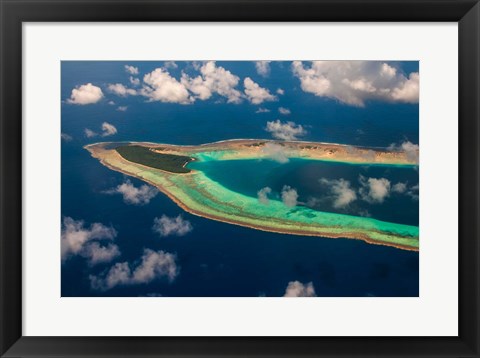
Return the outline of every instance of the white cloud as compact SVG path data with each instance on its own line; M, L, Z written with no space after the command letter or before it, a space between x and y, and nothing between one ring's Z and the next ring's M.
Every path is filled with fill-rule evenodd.
M269 194L273 191L272 190L270 187L265 187L263 188L257 192L258 201L262 204L264 205L268 205L269 204L269 200L268 195Z
M102 137L110 136L116 134L117 132L117 130L115 126L109 123L105 122L102 125Z
M276 93L280 95L284 95L285 91L283 89L279 88L276 90Z
M195 70L199 71L202 65L202 63L197 61L193 61L192 60L191 65Z
M139 78L135 78L131 76L129 78L130 83L134 86L139 86L140 84L140 80Z
M103 247L99 242L94 241L86 245L82 251L81 256L85 257L88 261L89 265L92 266L102 263L106 263L110 262L121 254L118 245L109 243Z
M331 179L321 178L320 183L329 187L329 189L333 195L333 206L336 208L344 208L357 199L356 191L352 189L349 181L345 180L342 178L337 180L335 179Z
M64 133L61 133L61 139L65 141L65 142L69 142L73 140L73 137L68 134Z
M256 61L255 64L256 69L258 74L264 77L267 77L270 73L270 62L272 61Z
M298 137L305 135L307 132L302 126L290 121L283 123L279 120L271 121L267 122L266 130L271 133L274 138L289 141L298 139Z
M107 103L110 105L115 105L115 102L111 100Z
M105 122L104 122L101 127L102 129L101 136L104 137L116 134L118 132L117 131L116 127L109 123ZM100 134L88 128L85 128L84 131L85 135L87 138L91 138L95 137L99 135Z
M127 111L128 107L126 106L120 106L115 110L123 112Z
M61 235L61 250L62 262L74 255L79 255L87 259L90 265L94 265L103 262L108 262L120 254L120 252L117 245L109 243L107 246L101 246L98 241L92 240L113 240L118 235L114 228L106 226L100 223L92 223L89 228L85 227L84 221L80 220L75 220L70 217L64 217Z
M419 184L417 184L413 186L407 191L407 195L409 195L412 199L417 200L419 199Z
M200 68L200 76L192 78L185 74L182 77L182 82L189 90L195 94L195 98L202 100L208 99L214 94L227 98L227 103L240 103L242 99L242 93L235 88L238 84L240 78L224 68L216 65L215 61L210 61L203 64Z
M388 148L389 150L400 151L404 151L406 155L408 160L415 163L418 163L419 159L419 145L413 143L409 141L405 141L399 145L394 144L393 142Z
M275 143L268 142L262 147L261 151L265 156L271 159L280 163L285 163L289 161L289 160L285 152L285 151L284 147L280 145Z
M297 205L298 194L297 191L289 186L285 185L282 189L281 196L283 204L288 207L293 207Z
M139 70L138 67L131 66L129 65L125 65L124 67L126 72L132 75L137 75L139 74Z
M193 229L192 225L188 220L184 220L180 214L176 217L170 217L163 215L159 218L154 219L153 231L157 233L161 236L168 236L172 235L179 236L183 236L192 231Z
M194 78L190 77L184 73L181 80L182 84L190 90L194 94L196 99L204 100L208 99L214 94L227 98L227 103L240 103L242 96L241 92L234 88L239 84L239 77L222 67L216 65L215 61L210 61L203 64L200 68L201 75Z
M417 184L409 187L407 182L405 183L399 182L392 186L391 191L395 193L402 194L404 194L411 197L412 199L417 200L418 200L419 196L418 197L419 185Z
M144 184L137 188L128 179L126 182L121 184L114 188L105 191L106 194L121 194L125 203L129 204L138 205L145 205L149 203L158 193L157 189L151 186Z
M362 186L360 189L360 194L364 200L370 203L382 203L390 194L391 184L389 180L384 178L376 179L378 178L366 178L360 175L359 181Z
M164 68L169 69L174 69L178 68L178 65L173 61L166 61L164 64Z
M269 113L270 111L269 109L265 108L258 108L255 113Z
M90 275L89 277L91 286L92 289L97 290L105 291L114 287L118 285L125 285L133 283L131 279L132 275L128 262L123 262L114 264L107 272L99 276Z
M372 149L366 150L360 150L351 146L348 146L344 149L346 149L348 154L355 157L359 157L364 159L367 161L375 161L376 156L375 151L371 150Z
M293 61L292 68L294 75L299 78L302 90L320 97L328 97L353 106L364 106L366 100L374 100L410 103L418 103L419 87L419 73L411 73L408 78L391 66L385 63L377 61L313 61L310 67L306 67L301 61Z
M95 86L90 83L86 83L88 84L81 85L73 89L72 90L71 95L69 99L67 99L67 103L71 104L82 105L93 104L99 102L104 96L104 95L100 87Z
M249 77L244 79L245 93L249 101L253 104L260 104L266 101L273 101L277 98L271 94L267 89L261 87L256 83Z
M164 278L172 283L179 274L179 268L177 267L175 255L161 250L156 252L146 248L140 261L131 265L127 262L117 263L108 270L98 276L90 275L90 281L92 289L104 291L117 286L143 284L149 283L155 280Z
M135 283L145 283L153 281L156 277L166 277L172 283L178 274L178 269L175 260L175 255L161 251L155 252L145 248L141 263L134 269L132 278Z
M396 68L392 67L385 63L384 63L381 65L380 74L382 77L390 78L394 78L396 76L397 72Z
M289 109L283 107L279 107L278 110L280 114L285 115L290 115L291 113L290 109Z
M407 184L405 183L399 182L392 186L392 191L398 193L405 193L407 190Z
M134 89L128 88L122 84L118 83L114 84L109 84L107 88L111 92L119 96L124 97L128 96L129 95L133 95L131 96L137 95L137 91Z
M169 103L190 104L195 100L190 95L185 85L177 80L169 74L169 72L162 68L158 68L153 71L145 75L143 80L145 84L141 92L141 94L147 97L152 101L157 101Z
M97 136L98 134L90 129L89 128L85 128L84 131L85 135L87 138L91 138Z
M314 287L312 282L310 282L306 284L304 284L298 281L291 281L288 285L285 292L284 297L316 297L316 295Z
M419 97L419 73L410 73L408 80L405 81L399 84L398 87L394 88L391 95L394 100L402 102L411 103L418 103Z
M213 81L206 81L202 76L198 76L194 78L191 78L187 75L183 73L181 81L182 85L184 86L194 94L195 98L201 100L205 100L209 99L212 95L213 85Z

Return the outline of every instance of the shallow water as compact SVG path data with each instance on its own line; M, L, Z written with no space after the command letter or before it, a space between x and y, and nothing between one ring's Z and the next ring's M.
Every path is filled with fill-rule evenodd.
M392 186L398 183L405 183L411 188L418 184L418 170L412 167L405 166L375 165L366 166L314 160L296 159L290 159L288 163L279 163L274 160L257 160L200 161L189 163L189 168L201 171L210 179L231 190L257 199L257 192L261 189L267 187L273 189L269 197L273 200L281 200L281 189L286 185L297 190L299 195L298 200L301 205L320 211L361 216L368 216L379 220L410 225L418 225L418 216L419 204L414 195L407 195L403 193L391 193L381 204L372 204L364 200L357 194L358 198L346 207L337 209L334 205L334 197L329 186L321 183L321 179L343 179L349 181L351 188L357 191L361 188L360 176L367 178L385 178L390 181Z

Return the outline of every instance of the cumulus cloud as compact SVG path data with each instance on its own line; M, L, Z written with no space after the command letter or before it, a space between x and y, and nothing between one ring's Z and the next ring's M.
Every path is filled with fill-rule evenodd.
M110 92L122 97L126 97L130 95L134 96L137 95L137 91L134 89L128 88L122 84L121 83L118 83L114 84L109 84L107 87Z
M269 204L269 200L268 196L272 191L273 190L269 187L265 187L263 188L257 192L258 201L262 204L264 205L268 205Z
M81 220L75 220L70 217L64 217L61 234L61 253L62 261L67 260L70 256L79 255L87 259L90 265L93 265L104 262L109 262L120 254L118 246L109 242L106 246L100 245L99 240L113 240L118 235L114 228L106 226L100 223L93 223L89 227L85 227L85 222Z
M130 83L134 86L139 86L140 84L140 80L139 78L135 78L131 76L129 78Z
M298 194L297 191L289 186L285 185L282 189L281 196L283 204L288 207L293 207L297 205Z
M90 282L92 289L103 291L119 286L129 285L146 284L158 279L166 279L172 283L179 274L179 268L177 267L175 255L161 250L155 251L148 249L144 249L143 255L139 262L131 264L127 262L117 263L108 270L98 276L90 275Z
M65 142L69 142L73 140L73 137L68 134L64 133L61 133L61 139L65 141Z
M101 127L102 131L100 134L102 137L113 135L117 133L117 131L116 127L109 123L105 122L104 122ZM87 138L91 138L95 137L99 135L99 133L96 132L88 128L85 128L84 131L85 135Z
M158 193L157 189L151 186L144 184L137 188L128 179L126 182L121 184L114 188L108 190L103 193L110 194L121 194L123 197L123 201L128 204L139 205L145 205L149 203Z
M291 281L288 285L285 292L284 297L316 297L316 295L314 287L312 282L310 282L306 284L304 284L298 281Z
M191 65L195 70L199 71L202 65L202 63L197 61L193 61L192 60Z
M346 149L347 153L352 156L359 157L360 157L370 162L374 162L376 158L376 153L374 150L368 149L358 149L351 146L347 146Z
M404 151L406 155L408 160L415 163L418 163L419 159L419 145L413 143L409 141L405 141L399 145L392 143L388 148L389 150Z
M406 77L395 68L385 63L377 61L313 61L309 67L298 61L293 61L292 70L294 74L300 81L302 90L317 96L331 98L350 105L363 107L366 100L376 100L393 102L418 103L419 91L419 74L415 72Z
M129 65L125 65L124 67L126 72L132 75L137 75L139 74L139 70L138 67L131 66Z
M258 74L264 77L267 77L270 73L270 62L272 61L256 61L255 64L256 69Z
M166 61L164 64L164 68L169 69L174 69L178 68L178 65L173 61Z
M412 198L412 199L417 200L419 199L419 184L417 184L409 188L409 189L406 194Z
M117 132L117 130L115 126L109 123L105 122L103 123L102 124L102 137L110 136L116 134Z
M290 115L291 113L290 109L289 109L283 107L279 107L278 110L280 114L285 115Z
M123 112L127 111L128 107L126 106L119 106L118 108L117 106L117 111L119 111Z
M284 147L280 145L275 143L268 142L262 147L261 151L266 157L271 159L280 163L285 163L289 161L289 160L285 152L285 151Z
M85 246L83 251L81 255L87 259L90 266L96 265L102 263L106 263L110 262L121 254L118 245L109 243L105 245L102 245L98 242L91 242Z
M81 85L73 89L72 90L71 95L69 99L67 99L67 103L71 104L82 105L93 104L99 102L104 96L104 95L100 87L95 86L91 83L86 83L88 84Z
M279 120L271 121L267 122L266 131L270 132L274 138L288 141L291 140L296 140L299 136L304 136L307 132L302 125L298 125L292 121L288 121L284 123Z
M265 108L258 108L255 113L269 113L270 111L269 109Z
M244 79L245 93L249 101L253 104L260 104L266 101L273 101L277 98L271 94L267 89L261 87L256 83L249 77Z
M400 102L413 103L418 103L419 97L419 73L414 72L409 75L408 80L404 81L397 86L399 87L394 88L391 95L393 99Z
M399 182L392 186L392 191L398 193L405 193L407 190L407 184L405 183Z
M325 178L320 179L320 183L328 187L330 191L333 196L333 207L338 208L344 208L357 199L356 191L352 189L349 181L345 180L342 178L337 180L335 179L330 180Z
M195 100L190 95L185 85L170 75L170 74L166 69L158 68L153 71L145 75L143 80L145 84L141 91L142 95L150 99L150 101L157 101L169 103L190 104Z
M164 237L172 235L177 236L183 236L187 234L193 230L191 223L180 215L176 217L170 217L163 215L159 218L154 219L153 231Z
M181 80L182 84L192 92L197 99L204 100L209 99L214 94L221 96L226 98L228 103L240 103L242 98L242 93L235 88L239 82L239 77L222 67L216 65L215 61L209 61L200 66L200 75L194 78L189 77L188 75L184 73Z
M85 135L87 138L91 138L96 136L99 134L95 132L88 128L85 128L84 131Z
M381 179L373 178L366 178L360 175L359 181L362 186L360 189L360 194L364 200L370 203L382 203L390 194L391 184L389 180L385 178L379 178Z
M284 95L284 93L285 93L283 89L279 88L276 90L276 93L280 95Z
M110 105L115 105L115 102L111 100L107 103Z

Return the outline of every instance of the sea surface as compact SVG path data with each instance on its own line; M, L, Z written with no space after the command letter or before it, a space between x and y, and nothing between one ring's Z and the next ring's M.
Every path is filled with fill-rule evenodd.
M84 221L88 225L95 222L114 227L118 234L116 241L123 253L117 261L134 262L140 258L144 248L167 251L175 254L181 272L173 283L161 280L142 285L118 286L106 291L95 291L90 286L89 276L103 273L110 265L89 266L82 257L74 257L62 264L61 296L283 296L289 281L313 282L317 296L419 296L419 253L347 239L331 239L270 233L214 221L186 213L161 192L147 204L142 206L125 204L121 195L110 195L104 193L129 179L137 187L145 183L106 168L82 147L87 144L102 141L144 141L175 144L198 144L234 138L272 138L265 130L266 122L278 119L289 120L304 125L308 132L304 140L383 148L407 140L418 144L418 105L370 102L364 107L344 106L334 100L316 97L301 90L298 80L292 74L287 63L273 63L270 78L259 77L252 62L217 62L242 78L248 76L268 89L284 88L285 94L276 101L256 106L245 102L238 105L212 101L198 101L191 106L147 101L142 97L119 97L105 91L105 100L94 105L78 106L66 104L73 87L90 82L103 88L109 83L128 83L128 76L123 69L125 64L138 66L142 75L163 64L131 61L127 62L62 62L62 132L72 137L72 141L62 141L61 163L62 187L62 216ZM188 164L230 189L255 197L258 190L266 186L272 187L273 195L278 195L284 185L298 189L300 204L309 206L317 210L369 216L380 220L418 226L418 199L411 195L390 195L381 206L359 200L347 209L335 209L319 179L345 178L357 189L361 186L360 177L387 178L392 184L403 182L412 187L418 184L419 168L390 166L356 165L305 160L292 160L283 164L270 160L242 160ZM181 215L193 225L193 232L181 237L161 237L152 230L153 219L164 215L171 217ZM85 127L99 132L103 122L114 124L119 133L110 137L86 138ZM402 63L404 72L418 71L418 62ZM278 106L289 108L292 115L283 118L278 112ZM182 70L192 70L180 67L169 71L179 79ZM269 113L256 113L259 107L270 109ZM117 111L118 106L127 106L127 111ZM107 104L111 99L116 105Z

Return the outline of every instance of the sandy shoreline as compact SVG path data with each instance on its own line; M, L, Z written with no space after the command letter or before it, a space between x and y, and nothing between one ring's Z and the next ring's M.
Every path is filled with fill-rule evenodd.
M299 158L340 162L358 164L380 164L418 166L418 151L417 158L410 158L407 152L375 148L357 147L341 144L332 143L297 141L276 141L264 139L231 139L217 142L195 145L177 145L147 142L124 142L154 148L156 152L190 156L194 158L196 154L207 154L218 155L215 160L228 160L270 157L272 149L289 158ZM89 150L94 149L110 143L95 143L84 147Z
M184 210L194 215L218 221L264 231L284 234L333 238L344 238L361 240L371 244L389 246L405 250L418 251L418 247L391 242L376 240L360 232L356 232L346 229L343 233L322 231L317 232L306 229L302 230L293 228L275 227L275 223L269 223L263 226L249 223L247 218L239 217L235 220L229 218L200 211L193 208L180 198L173 194L173 190L166 186L140 175L153 169L134 163L129 163L114 150L104 148L110 143L95 143L84 147L104 165L110 169L132 176L149 183L157 188ZM154 147L161 153L189 155L196 160L196 155L213 152L220 152L222 156L220 160L239 159L262 156L261 149L265 144L261 145L259 143L279 143L266 140L253 140L243 139L204 144L200 146L182 146L141 142L137 142L133 144ZM282 142L283 146L289 154L309 158L344 161L358 163L371 163L372 156L365 156L362 148L355 148L343 145L308 142ZM413 165L404 153L383 151L376 151L374 163L391 164ZM167 181L169 177L180 175L184 177L195 175L194 171L189 173L177 174L157 170ZM129 170L122 169L121 166L126 166ZM396 235L397 239L401 240L401 236ZM134 171L129 168L136 168Z

